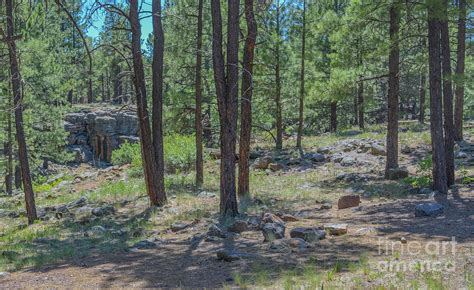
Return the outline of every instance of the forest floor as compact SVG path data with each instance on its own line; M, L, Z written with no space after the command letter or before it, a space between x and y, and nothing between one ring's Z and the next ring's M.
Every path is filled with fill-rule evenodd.
M467 138L460 148L467 154L456 159L457 186L452 187L442 214L434 217L415 217L415 205L433 201L431 191L417 186L425 181L423 165L429 153L429 131L409 128L400 132L400 163L407 168L412 178L404 182L383 180L384 158L350 147L370 139L384 141L383 128L371 128L364 133L350 132L343 134L304 138L305 152L316 152L318 148L342 146L343 162L334 162L326 153L326 161L291 165L273 170L252 170L251 181L252 201L241 208L241 218L250 229L239 233L228 232L226 228L232 221L218 222L219 160L206 160L204 188L199 190L192 186L194 173L168 175L166 180L169 202L164 208L149 208L142 179L129 177L129 166L96 169L86 165L58 169L60 175L46 186L37 186L37 204L44 219L27 228L22 209L22 196L0 196L0 272L0 288L51 287L166 287L211 288L231 287L314 288L321 286L328 288L419 288L474 289L474 149L474 129L466 129ZM286 222L286 239L264 242L262 232L250 226L266 212L288 216L292 221ZM323 227L329 224L347 224L347 233L340 235L327 234L325 239L309 243L287 238L292 229L299 227ZM337 202L340 197L355 194L362 196L360 206L338 210ZM68 205L74 214L55 215L52 209ZM217 259L217 252L224 249L232 253L230 262ZM258 142L262 152L275 155L268 142ZM213 223L223 230L216 235L208 232ZM288 148L295 140L286 140Z

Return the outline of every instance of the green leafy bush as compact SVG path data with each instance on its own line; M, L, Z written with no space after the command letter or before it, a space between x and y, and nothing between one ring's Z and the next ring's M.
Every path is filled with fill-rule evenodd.
M419 161L417 165L417 176L413 176L405 178L403 181L404 182L418 188L431 187L432 181L432 156L430 155L425 158Z
M194 166L196 158L195 151L195 139L193 135L182 135L175 134L164 137L164 149L165 165L166 171L174 173L179 172L185 172L191 170ZM124 143L117 149L112 152L112 164L117 165L132 164L131 174L136 176L141 174L142 161L141 156L141 150L139 144Z

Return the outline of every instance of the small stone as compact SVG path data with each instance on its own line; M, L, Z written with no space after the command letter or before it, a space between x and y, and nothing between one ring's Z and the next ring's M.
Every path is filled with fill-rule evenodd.
M199 193L198 196L200 198L216 198L217 195L215 193L203 191Z
M227 238L227 235L217 226L213 224L214 225L211 225L207 233L208 238L209 237L226 238Z
M328 203L323 203L320 207L321 210L328 210L332 208L332 204Z
M308 242L312 242L324 239L326 235L325 231L319 228L308 228L298 227L300 228L295 228L290 231L290 237L293 238L297 238L302 239Z
M323 154L327 154L331 153L331 148L329 147L321 147L323 148L319 148L318 147L317 152Z
M284 238L285 234L285 228L284 224L278 223L267 223L263 226L262 231L262 233L264 237L264 242L272 242L273 240L280 239Z
M292 215L288 214L283 214L280 218L285 222L294 222L299 221L299 219Z
M403 145L401 148L401 153L406 154L410 154L412 151L411 147L407 145Z
M359 236L363 236L375 234L376 230L374 228L370 227L364 227L366 228L361 228L355 231L354 235Z
M86 234L89 236L99 236L104 234L108 231L103 226L97 225L98 226L93 226Z
M386 151L384 147L380 145L376 144L372 144L371 148L370 149L371 154L377 156L382 156L386 155Z
M99 217L109 215L114 213L115 212L115 208L111 205L105 205L107 206L99 207L92 209L92 214Z
M269 223L279 223L284 224L284 221L280 218L277 216L271 213L266 213L264 214L263 214L261 222L264 224Z
M330 235L334 235L339 236L337 235L342 235L346 234L348 229L348 225L346 224L327 224L329 225L325 225L324 228Z
M7 272L0 272L0 278L2 277L6 277L11 274Z
M228 228L228 231L236 233L241 233L248 230L248 223L245 221L241 220L237 220L231 224Z
M424 194L428 195L432 193L432 190L429 188L422 188L419 190L419 194Z
M468 157L467 153L460 151L456 153L455 156L456 159L463 159L468 158Z
M326 159L324 155L320 153L308 153L304 155L304 158L311 160L313 162L322 162Z
M425 217L436 216L443 213L444 209L444 208L441 204L433 202L429 203L426 203L420 204L415 207L415 216L418 217Z
M400 240L402 244L407 244L407 239L404 237L403 236Z
M270 163L268 166L269 169L273 171L278 171L283 169L285 167L282 164L278 163Z
M344 209L348 208L355 207L359 206L360 202L360 196L358 195L345 195L347 196L342 196L338 201L338 209Z
M244 254L239 252L238 252L235 250L221 250L216 253L218 260L222 260L228 262L239 260L247 255Z
M143 240L138 242L133 245L133 248L140 249L151 249L156 247L157 245L156 243L149 240Z
M185 223L177 222L178 223L173 223L170 228L172 231L173 232L177 232L185 229L191 225L189 223Z

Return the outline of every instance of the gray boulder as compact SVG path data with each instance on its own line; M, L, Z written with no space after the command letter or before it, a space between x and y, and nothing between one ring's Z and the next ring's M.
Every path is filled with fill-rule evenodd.
M444 208L441 204L433 202L429 202L431 203L426 203L420 204L415 207L415 216L418 217L427 217L436 216L442 214L444 210Z
M272 242L273 240L280 239L284 238L285 234L285 225L280 223L266 223L262 228L262 233L264 237L264 242Z
M302 239L307 242L312 242L324 239L326 235L325 231L319 228L311 228L297 227L299 228L295 228L290 231L290 237L293 238L297 238Z

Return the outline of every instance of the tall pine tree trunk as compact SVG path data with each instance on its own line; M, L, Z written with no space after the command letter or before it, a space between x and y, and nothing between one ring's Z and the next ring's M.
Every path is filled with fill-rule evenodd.
M390 170L398 168L398 129L399 107L399 53L400 55L399 45L400 9L396 0L391 3L389 14L390 14L390 25L389 29L390 41L389 64L389 73L388 104L387 134L386 145L386 159L385 178L388 178Z
M464 95L464 80L465 62L466 40L466 0L459 0L459 13L457 39L457 54L456 77L457 83L455 87L455 101L454 124L454 139L457 141L463 140L463 117Z
M425 110L426 86L426 75L423 69L422 72L420 76L419 93L419 113L418 120L420 124L424 124L425 116Z
M306 34L306 0L303 0L303 16L302 23L301 56L300 79L300 87L299 110L299 118L297 136L297 141L296 148L302 148L303 123L304 121L304 105L305 83L305 56Z
M6 160L6 172L5 177L6 193L10 195L13 193L13 153L12 126L12 120L10 111L8 109L7 114L7 124L6 129L7 137L6 141L4 145L4 153ZM9 104L9 109L11 106L11 100L7 103Z
M29 224L32 224L37 217L35 202L30 171L28 156L27 147L23 125L23 107L21 89L21 78L18 61L17 54L14 31L14 20L13 11L14 5L13 0L6 0L6 14L7 32L4 38L6 39L9 52L11 81L12 87L16 130L16 137L18 145L18 154L20 165L21 175L25 197L26 210Z
M448 22L448 1L444 0L443 17L440 24L441 36L442 66L443 78L443 90L444 124L445 151L446 169L447 183L448 187L455 183L454 163L454 135L453 112L453 98L452 83L450 79L452 77L450 45Z
M220 213L222 217L229 216L236 216L238 213L238 208L236 192L235 156L236 144L238 88L238 72L239 22L239 0L228 0L227 64L225 62L222 47L223 46L222 35L222 21L220 0L211 0L211 10L213 34L213 59L214 75L220 122L220 145L221 153L220 176Z
M138 0L130 0L130 7L129 18L131 29L132 46L131 49L133 61L134 79L138 118L139 118L139 127L141 150L147 193L149 197L151 205L158 206L163 205L167 198L159 195L165 193L160 190L160 185L156 176L158 176L158 166L155 159L155 153L150 125L150 120L147 103L146 88L144 70L141 49L141 30L138 9L139 9Z
M281 90L280 59L280 32L281 34L280 27L280 3L276 3L276 28L277 40L275 46L276 59L275 62L275 82L276 90L275 94L276 116L276 149L282 149L283 145L283 137L282 114Z
M203 139L202 116L202 48L203 19L203 0L198 0L198 16L197 29L196 52L196 61L195 84L195 123L196 161L195 165L196 169L196 186L201 187L203 183L203 144L202 137Z
M336 133L335 132L337 131L337 103L338 102L334 101L330 103L330 132Z
M433 186L433 190L446 194L448 189L447 183L443 129L442 95L441 72L440 23L438 18L439 14L437 10L440 6L441 0L432 0L428 8L428 37L429 55L430 107L430 121L432 145Z
M364 113L364 85L363 81L359 81L358 86L357 94L358 102L358 123L360 130L364 130L365 126Z
M152 91L152 99L153 103L152 114L152 132L155 158L157 169L156 175L153 177L156 179L157 185L159 204L164 204L166 201L166 195L164 181L164 152L162 115L163 109L163 72L164 50L164 34L162 24L161 0L152 0L153 28L154 40L153 44L152 77L153 82Z
M252 120L252 109L253 79L253 70L254 52L257 34L257 25L254 13L254 0L245 0L245 13L247 25L247 36L245 42L243 60L242 83L241 116L241 124L239 148L239 168L238 191L239 197L250 197L249 178L249 162Z

